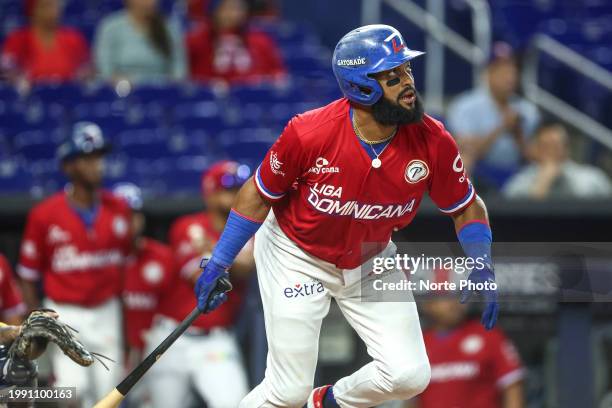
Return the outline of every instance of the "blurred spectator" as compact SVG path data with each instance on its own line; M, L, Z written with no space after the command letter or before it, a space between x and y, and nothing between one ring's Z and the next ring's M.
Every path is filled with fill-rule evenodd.
M25 79L29 81L65 81L77 79L84 76L88 72L89 53L87 43L83 35L77 31L60 25L62 8L60 0L24 0L24 7L30 24L10 34L4 43L1 59L2 69L9 80Z
M183 42L179 30L170 25L160 13L156 0L125 0L125 10L117 12L104 18L97 29L94 45L95 62L98 73L102 78L117 82L121 80L136 81L182 80L186 75L186 63Z
M164 358L155 364L148 375L153 408L183 408L189 406L194 397L193 390L211 407L236 407L248 391L246 373L235 335L231 330L236 321L242 302L245 280L255 268L252 245L250 241L238 256L231 268L230 274L234 288L227 302L211 313L199 317L175 343ZM192 288L201 271L200 261L209 256L224 227L239 187L249 178L251 170L234 162L223 161L214 165L204 174L202 185L207 211L180 217L172 226L170 232L170 243L178 264L179 271L173 287L167 291L161 299L154 327L148 339L148 352L155 347L197 306ZM231 391L226 387L231 383Z
M247 4L244 0L214 0L209 3L210 20L201 24L188 34L186 42L187 44L191 77L196 80L222 80L230 82L254 82L265 80L283 79L285 70L280 53L275 43L267 34L249 28L248 23L249 16Z
M26 311L26 307L22 299L21 293L16 284L14 275L9 263L5 256L0 253L0 321L9 325L17 325L21 324L22 319Z
M525 155L525 139L531 136L540 118L536 107L516 94L519 76L516 60L509 45L504 43L496 43L493 48L491 60L485 71L485 80L484 85L461 96L448 108L448 128L457 139L466 168L484 188L499 189L508 178L517 171Z
M131 370L144 358L145 335L150 328L162 292L169 289L169 284L174 277L174 266L173 255L169 247L162 243L143 236L146 220L142 211L143 201L141 189L132 183L120 183L113 187L113 193L126 201L132 210L132 246L130 254L126 260L123 289L124 325L128 349L127 358L127 369ZM139 407L144 405L148 399L145 388L140 382L128 397L129 403Z
M421 304L423 310L431 325L424 333L425 346L430 360L432 373L430 383L424 392L417 397L416 405L420 408L438 408L442 407L465 408L523 408L523 387L522 383L523 373L519 357L513 345L497 327L487 332L477 320L467 319L467 305L459 303L457 298L449 294L438 293Z
M590 165L575 163L569 156L568 136L567 131L561 123L547 123L538 128L533 145L533 154L534 161L509 180L503 190L503 194L509 198L553 199L588 198L603 198L612 196L612 184L606 174L600 169Z
M254 17L276 17L279 13L279 6L277 0L245 0L249 11L249 14ZM208 17L208 14L211 4L215 3L219 0L187 0L187 10L189 18L193 21L200 21Z
M64 321L79 332L79 338L87 349L120 361L122 356L122 313L120 301L121 279L124 262L130 247L130 211L124 201L101 189L104 167L103 156L109 149L98 126L90 122L79 122L74 125L71 136L59 146L57 153L63 171L71 182L65 189L43 200L30 211L25 229L17 271L23 282L23 295L29 308L41 307L37 283L42 280L45 299L44 306L58 312ZM99 363L83 368L66 358L56 349L52 357L56 387L74 387L78 389L79 407L90 407L116 385L122 373L118 364L109 364L109 371Z

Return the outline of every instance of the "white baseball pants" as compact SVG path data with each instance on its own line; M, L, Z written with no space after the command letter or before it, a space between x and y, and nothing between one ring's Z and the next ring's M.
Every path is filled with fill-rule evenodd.
M195 401L195 391L201 396L210 408L236 408L241 400L248 392L248 383L238 343L233 333L225 329L214 329L207 335L192 335L185 333L167 350L152 368L145 379L153 408L187 408ZM171 319L158 318L157 322L147 337L147 354L160 344L179 324Z
M362 302L360 298L361 269L342 270L329 263L309 255L295 245L280 229L272 214L257 233L255 239L255 257L264 312L269 351L265 378L240 404L239 408L279 407L302 408L312 390L318 353L319 335L323 318L327 315L332 297L336 300L346 319L364 342L373 361L349 376L341 379L334 384L334 396L342 408L363 408L375 406L386 401L409 399L424 390L430 380L430 371L416 306L409 291L405 293L406 299L401 302ZM390 243L381 256L393 256L396 246Z
M122 324L122 312L119 300L115 298L95 307L88 308L73 304L57 303L47 298L44 303L46 307L51 308L57 311L60 319L78 331L77 337L89 351L96 352L111 358L115 362L103 360L109 368L109 372L98 361L89 367L83 367L76 364L65 355L57 347L53 347L51 358L56 387L76 387L76 393L82 408L90 408L100 399L113 389L121 379L123 373Z

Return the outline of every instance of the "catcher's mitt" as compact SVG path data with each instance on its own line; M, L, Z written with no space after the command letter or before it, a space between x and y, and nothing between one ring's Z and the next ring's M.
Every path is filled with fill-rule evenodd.
M34 349L40 349L44 350L49 341L57 344L64 354L81 366L89 366L97 360L108 370L108 366L100 359L103 358L112 361L111 359L102 355L88 351L80 341L74 335L77 331L50 314L55 312L49 309L42 309L31 312L23 323L21 332L13 342L9 350L9 357L20 359L30 359Z

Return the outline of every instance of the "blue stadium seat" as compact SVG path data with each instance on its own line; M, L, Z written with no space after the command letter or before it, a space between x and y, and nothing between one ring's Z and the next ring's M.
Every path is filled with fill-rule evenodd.
M277 138L279 133L269 128L249 128L231 132L227 131L220 134L220 141L227 156L235 160L254 166L260 163L271 146Z
M13 141L13 150L15 154L23 157L29 160L54 159L57 147L59 144L60 138L57 131L32 130L23 132L16 135Z
M19 193L24 193L28 192L32 183L32 176L25 166L24 166L15 159L4 158L0 160L0 194Z
M171 150L165 133L158 129L154 128L147 128L145 129L135 129L128 131L118 133L115 139L115 143L116 149L131 158L146 159L152 159L165 158L170 156L174 153Z

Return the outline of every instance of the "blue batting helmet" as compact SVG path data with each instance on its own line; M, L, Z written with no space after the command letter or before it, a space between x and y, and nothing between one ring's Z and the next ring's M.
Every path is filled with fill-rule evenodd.
M389 25L376 24L360 27L351 31L342 38L335 47L332 60L334 74L344 95L351 101L365 105L371 105L377 102L383 94L382 88L376 80L369 75L392 69L424 53L420 51L412 50L407 47L399 31Z
M105 153L110 151L111 146L105 140L99 126L92 122L77 122L73 127L71 135L61 144L57 150L57 156L61 163L75 158L79 156L99 152Z
M128 182L123 182L115 185L112 189L113 194L118 197L126 201L129 207L134 211L138 211L142 210L143 204L142 190L136 185L132 183Z

